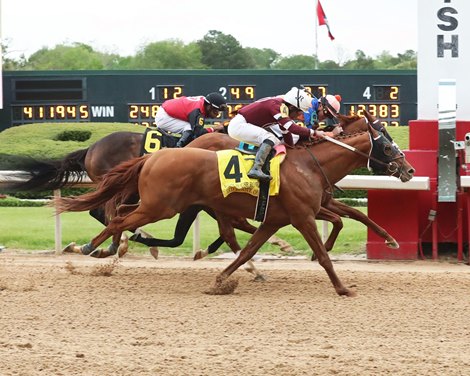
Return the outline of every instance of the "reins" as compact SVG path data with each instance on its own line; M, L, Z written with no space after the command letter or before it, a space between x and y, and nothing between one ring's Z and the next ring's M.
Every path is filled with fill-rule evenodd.
M333 186L328 178L319 162L312 152L309 147L305 147L305 148L309 153L312 158L319 169L322 175L326 181L328 185L329 189L329 191L325 190L325 192L331 195L333 195L333 190L334 190Z

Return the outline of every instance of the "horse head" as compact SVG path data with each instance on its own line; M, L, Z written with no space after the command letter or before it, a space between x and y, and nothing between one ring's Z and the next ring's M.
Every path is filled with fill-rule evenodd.
M376 130L370 123L368 126L371 139L372 147L368 164L368 168L376 175L385 175L397 177L403 182L409 181L413 176L415 170L407 161L404 154L393 141L390 141L383 132Z

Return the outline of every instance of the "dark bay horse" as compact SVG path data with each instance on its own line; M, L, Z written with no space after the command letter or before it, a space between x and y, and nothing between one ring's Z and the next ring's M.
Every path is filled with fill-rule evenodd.
M13 183L3 189L14 191L28 191L55 190L79 182L87 175L95 183L99 182L104 174L120 163L140 156L144 137L144 133L130 132L115 132L99 140L86 149L81 149L70 153L60 160L40 160L26 159L22 161L18 160L16 169L24 172L28 172L31 176L27 181L19 183ZM202 210L207 211L209 215L214 216L210 209L195 206L187 209L186 216L190 218L189 222L184 217L179 222L175 230L174 238L169 240L156 239L139 229L131 229L135 233L130 239L146 245L152 240L151 251L152 255L159 254L155 247L177 247L182 244L188 231L198 213ZM243 218L234 219L233 227L253 234L256 228ZM94 253L93 257L105 257L114 254L119 250L120 242L111 244L109 249ZM96 208L90 211L90 215L106 226L107 222L103 208ZM284 252L292 249L288 243L274 235L269 242L278 245ZM208 247L211 253L216 251L224 242L220 237ZM72 243L68 248L80 252L81 248ZM128 198L131 202L138 202L138 196ZM127 251L127 246L121 251L121 255Z
M96 191L76 197L56 199L55 204L59 212L91 210L107 203L113 207L130 195L139 194L140 203L132 207L124 205L119 216L113 218L104 230L90 242L90 248L95 249L110 237L119 239L123 231L172 217L195 204L211 207L216 214L221 234L230 244L235 238L234 230L229 219L233 217L249 218L254 211L257 198L247 194L233 193L224 198L220 186L216 152L194 148L164 149L153 154L122 163L107 173L98 185ZM341 137L337 141L323 140L317 143L302 145L288 151L286 158L281 167L281 189L278 196L272 197L265 221L258 228L235 260L217 276L212 293L227 293L232 291L225 290L224 283L233 272L252 258L269 237L282 227L291 224L301 233L318 258L319 263L326 271L338 295L355 296L354 292L345 287L336 274L316 226L315 221L326 191L354 169L369 165L375 173L399 177L404 182L412 178L413 170L406 167L404 155L381 133L369 126L368 131ZM156 193L154 186L160 187Z

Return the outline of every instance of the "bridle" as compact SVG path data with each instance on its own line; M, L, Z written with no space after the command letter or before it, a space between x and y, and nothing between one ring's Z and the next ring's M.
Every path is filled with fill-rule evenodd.
M375 146L375 142L379 137L385 137L381 134L376 138L373 138L371 133L369 131L369 136L371 144L371 148L369 154L365 153L358 149L342 142L334 138L328 136L324 136L324 139L337 145L347 149L368 159L368 163L367 166L369 170L374 170L371 166L371 162L372 162L385 168L385 172L391 176L395 176L400 177L403 173L403 163L399 164L398 162L399 160L404 161L404 154L399 151L398 153L399 155L393 158L387 162L382 161L372 155ZM394 146L391 144L392 148Z

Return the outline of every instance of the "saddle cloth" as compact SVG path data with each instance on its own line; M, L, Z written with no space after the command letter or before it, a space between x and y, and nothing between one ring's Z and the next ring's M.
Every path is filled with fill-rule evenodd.
M224 197L227 197L230 193L237 192L247 193L253 196L258 197L260 190L260 184L258 180L249 178L247 174L253 165L255 157L252 155L243 154L236 150L223 150L217 152L219 177L221 185L221 189ZM270 171L272 178L269 187L269 195L274 196L279 194L280 184L280 166L282 155L277 155L271 159Z

